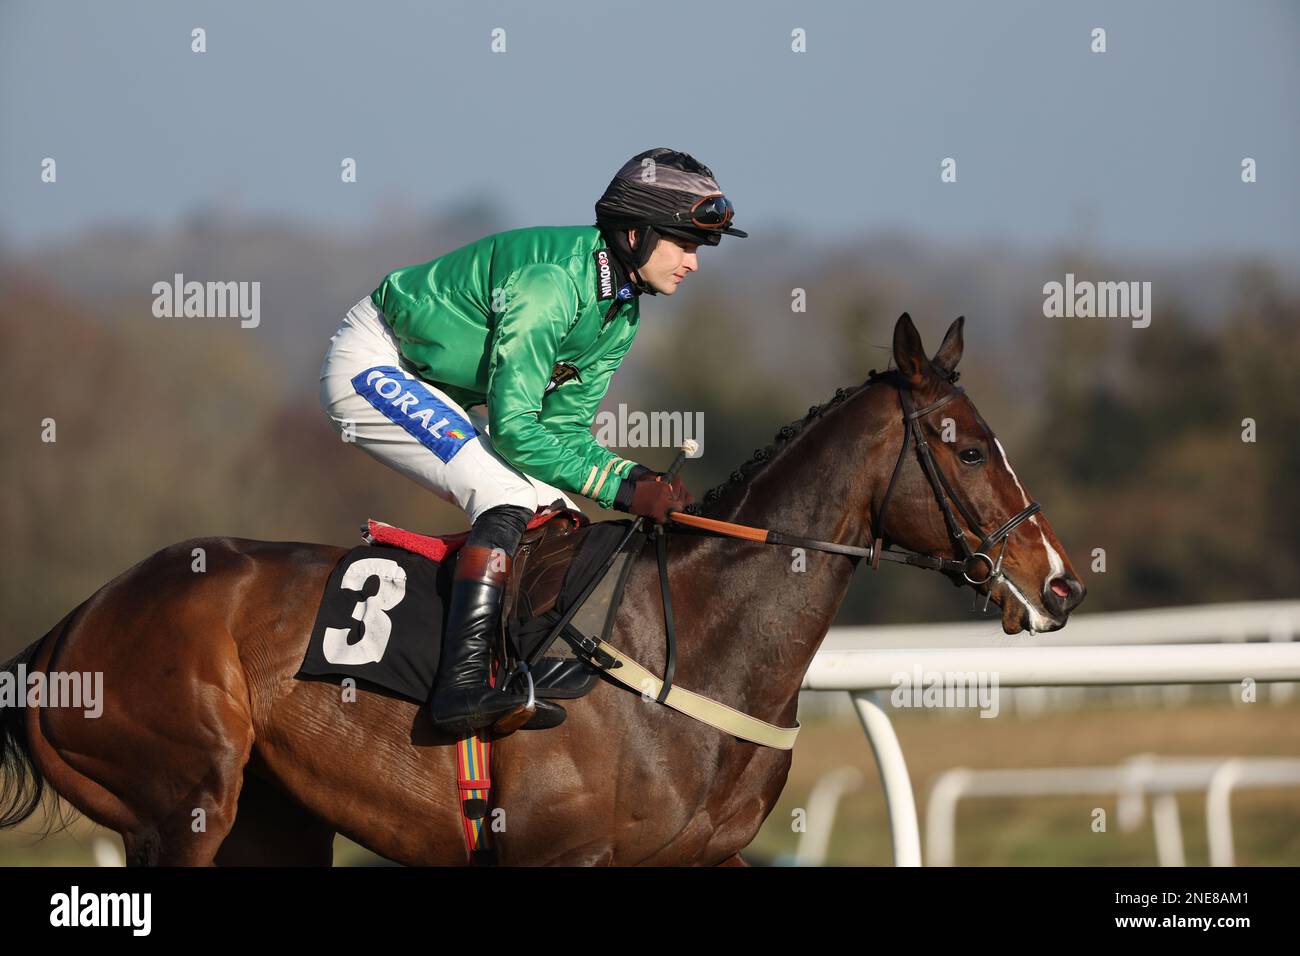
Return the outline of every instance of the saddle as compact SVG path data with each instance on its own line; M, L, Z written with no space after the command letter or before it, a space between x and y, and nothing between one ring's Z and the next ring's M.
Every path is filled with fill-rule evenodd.
M536 646L528 637L534 632L526 626L532 622L544 620L559 602L578 545L585 535L573 533L588 522L584 515L576 519L567 511L526 532L514 557L503 599L499 633L498 657L504 673L511 674ZM533 672L535 692L541 697L565 699L584 696L594 685L596 672L570 653L559 657L542 657Z
M503 597L501 635L504 641L508 633L508 622L515 619L520 625L553 609L560 596L566 573L574 557L575 541L572 532L589 522L580 514L576 519L573 512L563 511L525 532L514 558Z
M561 507L558 503L539 510L523 535L505 585L495 651L500 667L499 673L519 682L525 692L529 678L538 698L569 699L583 696L593 688L599 671L572 651L606 630L616 608L614 580L602 581L583 599L629 525L626 520L593 524L580 512ZM451 568L469 531L435 537L408 531L371 519L363 530L366 541L378 545L390 545L422 555ZM554 626L579 601L581 613L557 632Z

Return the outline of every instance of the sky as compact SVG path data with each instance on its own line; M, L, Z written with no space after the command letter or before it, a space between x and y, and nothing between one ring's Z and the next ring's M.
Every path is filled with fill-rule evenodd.
M737 224L756 237L814 236L833 241L892 229L954 242L1008 241L1031 246L1086 240L1116 252L1263 254L1300 262L1299 2L1146 1L1138 3L976 2L562 2L176 2L0 0L0 243L26 251L104 226L167 227L198 210L222 209L345 234L487 195L514 226L591 222L595 198L625 159L655 145L683 149L710 166L737 207ZM191 52L191 30L206 29L207 53ZM340 182L341 162L356 159L358 182ZM1257 162L1257 183L1240 181L1245 156ZM1105 29L1107 52L1091 53L1092 30ZM944 159L956 160L957 182L939 181ZM56 161L57 183L40 181L45 158ZM791 50L795 30L805 31L806 53ZM504 31L505 52L492 52L493 30Z

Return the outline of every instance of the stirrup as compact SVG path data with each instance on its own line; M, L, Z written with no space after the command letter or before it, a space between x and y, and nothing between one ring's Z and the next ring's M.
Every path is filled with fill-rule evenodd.
M520 729L529 730L548 729L563 723L568 714L561 706L536 697L534 681L526 663L521 660L516 665L511 674L511 679L516 675L521 673L527 678L528 700L496 720L490 729L499 736L506 736ZM508 679L504 683L507 687L511 681Z
M537 699L535 695L535 686L531 673L524 662L520 661L516 666L515 673L521 673L527 678L527 699L521 704L497 719L491 726L492 733L502 736L509 735L522 727L533 718L537 710ZM505 680L502 685L509 687L510 680Z
M529 716L524 704L498 720L491 728L494 734L505 736L517 730L543 730L552 728L564 722L567 717L567 711L561 706L551 701L538 698L536 702L535 711ZM522 721L522 724L515 724L516 719Z
M567 711L560 705L552 701L539 698L537 702L536 713L521 729L526 730L540 730L549 729L563 723L567 717Z
M491 732L499 736L505 736L513 733L533 718L536 711L536 701L533 700L520 705L496 720L491 726Z

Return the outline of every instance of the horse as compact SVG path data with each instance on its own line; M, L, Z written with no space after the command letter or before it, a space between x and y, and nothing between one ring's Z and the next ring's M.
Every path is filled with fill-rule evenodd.
M378 693L343 695L334 683L295 679L327 578L346 548L219 537L185 541L163 549L110 581L4 667L8 671L103 672L103 713L97 720L61 707L9 706L0 710L0 827L15 826L36 812L52 788L82 814L121 835L128 865L329 865L337 833L390 860L409 865L466 865L453 740L433 736L412 701ZM1012 470L999 441L954 381L963 346L963 318L955 321L930 359L908 314L893 328L893 367L815 407L687 511L749 526L779 525L827 542L853 546L878 539L938 559L935 569L998 604L1006 634L1060 629L1086 593L1057 537ZM510 735L493 742L492 840L501 865L737 865L785 786L792 753L732 737L603 677L556 728ZM815 549L795 563L788 548L703 535L672 534L670 576L679 640L677 683L772 724L791 726L802 680L850 585L859 557ZM635 558L610 640L657 674L665 665L663 608L653 548ZM970 575L968 555L988 539L977 525L996 527L1014 514L1019 525L1002 537L997 574ZM932 465L968 524L952 535L953 514L929 470ZM191 569L195 548L206 551L206 572ZM908 454L907 435L923 443Z

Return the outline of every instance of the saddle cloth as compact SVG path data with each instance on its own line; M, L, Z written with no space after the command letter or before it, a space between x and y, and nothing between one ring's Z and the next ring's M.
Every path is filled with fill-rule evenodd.
M332 571L324 590L298 678L352 678L362 689L387 691L422 704L428 698L437 670L456 557L469 532L429 537L371 520L364 530L369 543L349 550ZM514 558L503 601L499 657L508 660L529 655L575 601L591 577L599 571L627 529L628 521L591 523L580 512L547 507L534 516ZM538 667L538 697L576 697L586 693L597 679L595 670L574 659L543 658ZM609 590L602 585L583 606L606 604L585 617L587 630L600 630L598 621L608 615Z

